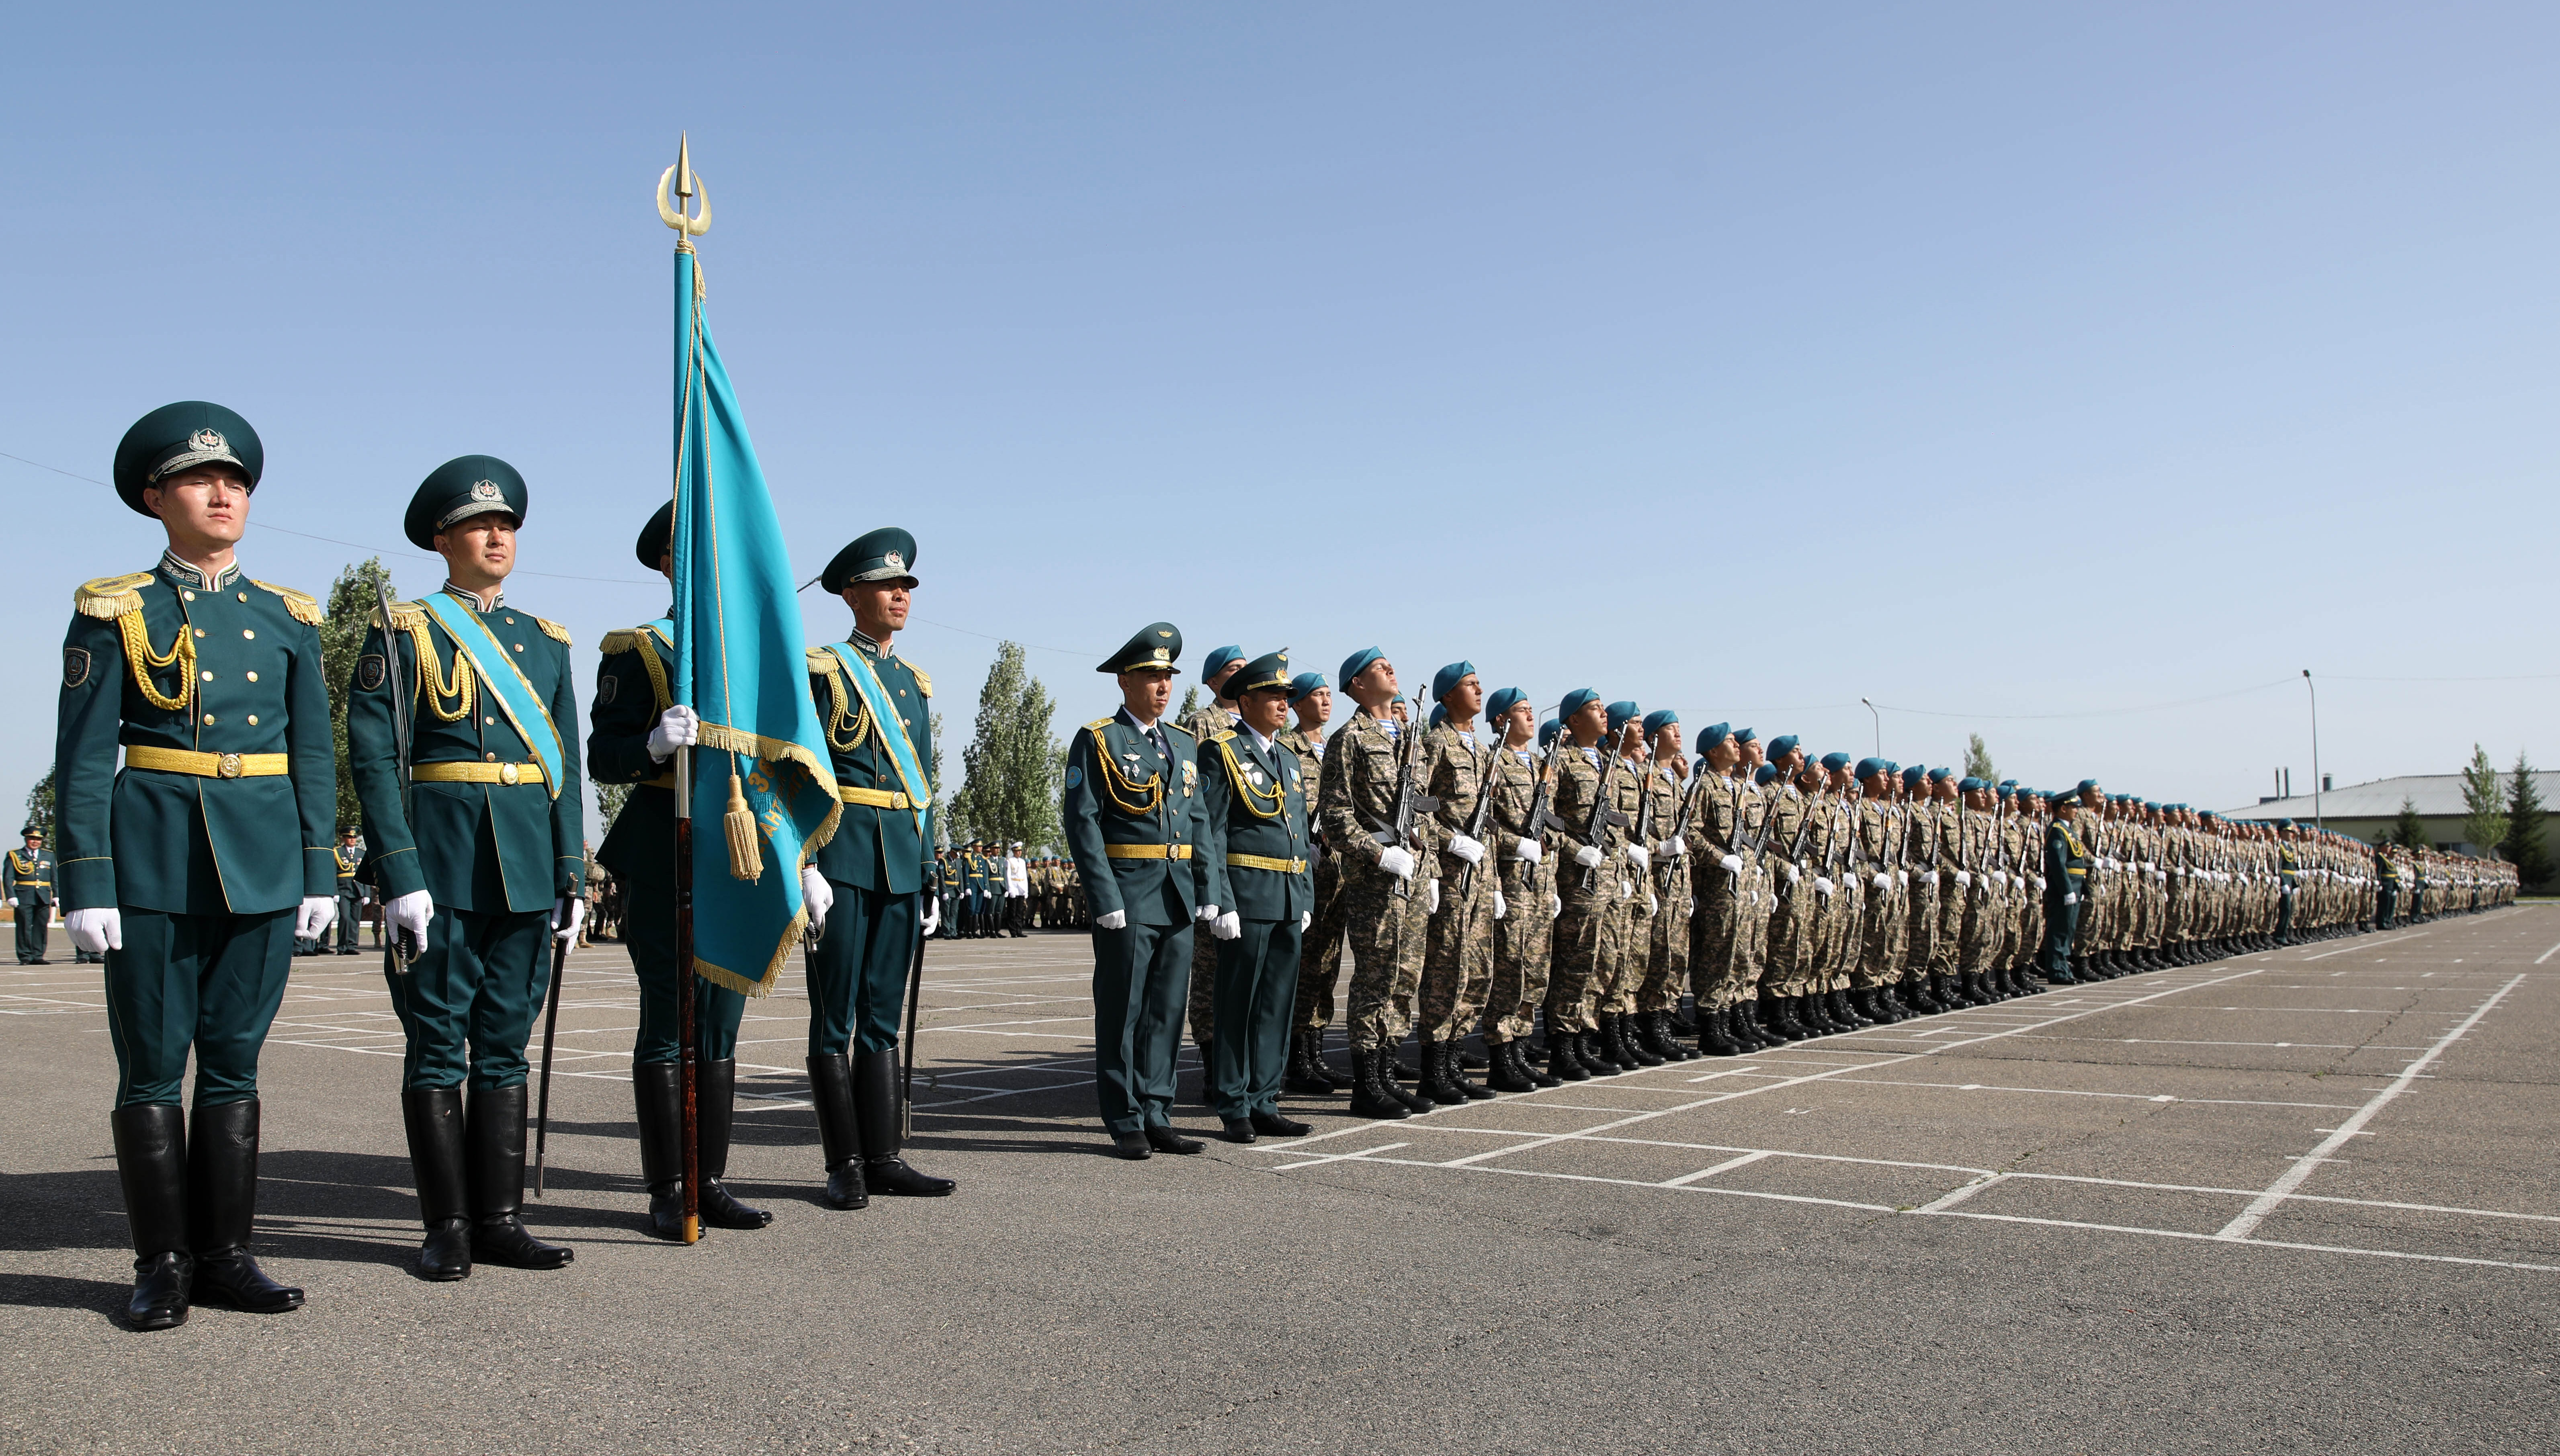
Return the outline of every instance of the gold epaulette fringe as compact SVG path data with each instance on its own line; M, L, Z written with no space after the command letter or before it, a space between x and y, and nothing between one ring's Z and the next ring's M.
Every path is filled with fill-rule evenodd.
M1114 721L1110 717L1088 723L1085 727L1088 730L1097 732L1106 728Z
M251 584L280 596L289 615L303 623L316 626L324 622L325 612L318 600L309 594L295 589L251 578Z
M413 602L397 602L392 605L392 629L406 632L412 632L424 626L427 620L425 609ZM385 626L381 610L377 609L369 616L369 625L380 630Z
M840 661L830 648L822 646L807 648L805 654L807 663L812 673L831 673L839 670Z
M560 643L565 647L573 646L570 633L563 624L537 616L535 620L544 634Z
M916 667L911 663L905 664L918 683L919 693L929 699L933 694L931 679L922 669Z
M599 644L601 656L611 656L636 651L638 643L638 629L617 629L606 632Z
M82 584L75 592L75 606L79 613L102 620L111 620L141 608L142 601L139 588L154 579L153 572L144 571L92 579Z

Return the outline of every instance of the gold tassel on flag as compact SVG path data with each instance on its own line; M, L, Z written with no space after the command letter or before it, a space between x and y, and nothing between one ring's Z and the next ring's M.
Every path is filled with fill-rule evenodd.
M730 873L734 879L759 882L763 867L758 829L743 793L742 779L732 765L726 809L722 821L728 849Z

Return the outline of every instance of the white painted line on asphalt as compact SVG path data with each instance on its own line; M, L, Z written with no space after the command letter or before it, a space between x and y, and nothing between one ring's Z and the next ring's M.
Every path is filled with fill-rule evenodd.
M1911 1211L1920 1213L1933 1213L1945 1211L2005 1180L2006 1174L1993 1173L1969 1183Z
M2192 1097L2127 1092L1990 1084L1957 1084L1858 1077L1841 1078L1840 1084L2088 1097L2136 1100L2159 1103L2176 1102L2203 1105L2228 1105L2330 1110L2351 1110L2352 1104L2340 1104Z
M2243 1240L2312 1174L2319 1162L2346 1143L2351 1136L2414 1081L2417 1075L2481 1019L2524 979L2520 974L2505 984L2398 1075L2393 1081L2308 1154L2299 1159L2243 1212L2212 1236L2226 1240Z
M2351 951L2371 950L2424 937L2433 931L2422 930L2384 940L2367 942L2352 940L2347 944L2334 949L2303 957L2305 963Z
M2535 959L2532 963L2538 966L2550 960L2555 953L2560 953L2560 944L2556 944Z
M1374 1154L1409 1147L1407 1143L1397 1142L1364 1149L1352 1153L1314 1156L1299 1162L1274 1168L1273 1172L1285 1172L1332 1163L1365 1159ZM1290 1148L1270 1150L1277 1152L1295 1152ZM1429 1166L1433 1165L1414 1164L1413 1166Z
M2273 1248L2545 1272L2560 1272L2560 1266L2460 1256L2267 1239L2223 1240L2220 1235L2199 1232L1952 1210L1936 1216L1944 1216L2075 1228L2191 1240L2244 1242L2255 1248Z
M1769 1151L1764 1150L1743 1154L1699 1171L1684 1175L1663 1182L1660 1186L1666 1188L1680 1188L1759 1161L1774 1155Z

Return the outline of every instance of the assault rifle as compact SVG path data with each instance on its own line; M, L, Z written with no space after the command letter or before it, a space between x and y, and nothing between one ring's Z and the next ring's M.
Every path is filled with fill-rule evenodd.
M1614 736L1610 748L1602 755L1597 782L1588 819L1578 837L1585 846L1598 847L1607 827L1624 827L1629 823L1628 816L1614 808L1610 802L1619 755ZM1595 865L1585 869L1580 889L1587 893L1597 888L1599 867Z
M1481 845L1488 844L1487 835L1492 823L1493 780L1500 767L1500 756L1506 749L1498 742L1487 761L1480 764L1477 805L1464 830L1465 835ZM1455 890L1458 898L1463 902L1472 885L1473 872L1479 867L1473 864L1462 864L1457 876Z
M1698 773L1692 775L1686 791L1681 797L1680 807L1672 830L1672 838L1682 844L1681 859L1686 859L1685 833L1690 820L1694 804L1702 789L1707 772L1703 759L1699 759ZM1668 895L1670 891L1670 867L1666 864L1657 864L1658 885L1662 893Z
M1416 851L1414 830L1417 820L1441 807L1438 799L1421 792L1416 780L1419 744L1426 731L1419 723L1408 723L1399 730L1398 763L1394 802L1388 828L1372 831L1372 838L1383 847L1401 848L1415 858L1417 875L1421 869ZM1410 898L1411 875L1398 882L1393 894L1400 898Z

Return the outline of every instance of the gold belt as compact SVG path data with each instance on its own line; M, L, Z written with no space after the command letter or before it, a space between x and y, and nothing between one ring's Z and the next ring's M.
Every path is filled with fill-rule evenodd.
M884 809L903 810L910 808L911 802L903 792L840 785L837 791L840 802Z
M229 779L255 776L280 776L289 772L289 753L223 753L134 745L125 747L126 767Z
M1189 845L1105 844L1106 858L1133 860L1188 859L1193 857L1194 847Z
M1305 872L1309 863L1303 859L1287 859L1241 854L1230 854L1225 862L1230 866L1293 875Z
M524 784L541 785L545 780L540 763L492 762L456 760L414 764L410 775L413 782Z

